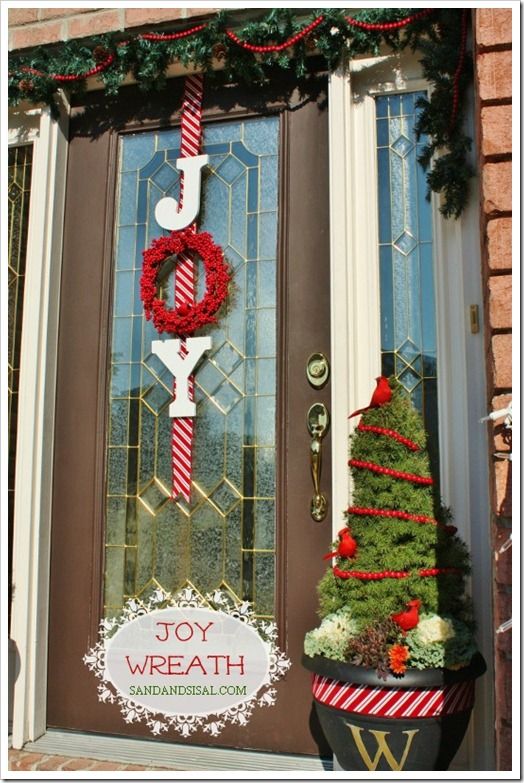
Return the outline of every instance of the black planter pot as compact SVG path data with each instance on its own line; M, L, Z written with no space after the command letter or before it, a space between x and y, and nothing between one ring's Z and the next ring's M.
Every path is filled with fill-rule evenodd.
M385 682L377 677L374 670L343 663L319 656L311 657L304 655L302 659L303 666L314 673L313 682L314 703L323 731L342 769L354 771L419 771L446 770L457 751L466 732L473 705L475 679L486 671L486 663L478 652L468 667L455 671L442 669L410 670L401 678L390 676Z

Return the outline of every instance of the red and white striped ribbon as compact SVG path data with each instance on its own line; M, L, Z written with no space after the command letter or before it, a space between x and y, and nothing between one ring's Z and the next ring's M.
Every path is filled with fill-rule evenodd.
M177 499L180 495L190 503L192 471L192 459L194 428L194 417L189 417L173 418L172 441L172 499ZM181 118L181 150L180 157L191 157L199 154L201 141L201 124L203 85L203 74L186 76ZM180 254L176 268L174 304L176 308L183 304L193 305L195 298L194 263L188 254ZM194 379L191 375L188 380L188 391L190 400L194 400ZM183 173L180 186L179 211L183 204L184 177ZM179 354L184 357L188 351L184 340L182 340ZM176 398L176 380L173 386L173 393ZM194 223L190 230L196 231Z
M348 712L392 718L426 718L462 712L472 708L474 700L474 679L438 688L420 688L406 689L395 687L376 687L342 682L313 674L313 697L321 703Z

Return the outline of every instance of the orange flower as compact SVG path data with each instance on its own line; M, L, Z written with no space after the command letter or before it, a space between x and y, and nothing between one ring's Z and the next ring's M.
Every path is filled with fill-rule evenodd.
M403 675L406 670L406 662L410 655L407 647L400 644L395 644L388 650L389 664L390 668L394 674Z

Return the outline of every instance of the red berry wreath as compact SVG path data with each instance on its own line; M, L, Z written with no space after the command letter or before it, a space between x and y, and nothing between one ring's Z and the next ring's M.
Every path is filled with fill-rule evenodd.
M187 228L153 240L151 247L143 252L143 265L140 283L140 292L146 318L152 321L158 332L167 332L185 338L207 324L217 322L215 315L227 297L230 274L224 259L222 248L214 243L210 234L206 232L198 233ZM159 298L157 280L159 270L163 262L171 256L177 256L184 251L193 252L201 258L205 269L206 291L201 301L193 304L183 304L173 309L168 308L165 301Z

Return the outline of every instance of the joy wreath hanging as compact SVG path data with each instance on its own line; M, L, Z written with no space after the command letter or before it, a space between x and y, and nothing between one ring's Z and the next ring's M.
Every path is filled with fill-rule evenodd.
M214 243L210 234L206 232L194 232L190 227L153 240L151 247L143 252L143 264L140 285L140 292L146 318L152 321L157 331L161 333L166 332L179 336L190 336L205 325L216 322L216 314L227 297L230 274L224 259L222 248ZM193 304L183 303L172 309L158 296L158 277L160 268L167 259L188 251L196 253L201 259L205 272L206 290L202 300Z
M297 8L273 8L263 17L239 24L237 11L221 10L208 20L187 28L129 35L117 32L78 41L68 41L55 46L41 46L27 52L11 54L9 65L9 101L14 106L22 99L54 105L54 95L59 87L73 93L83 91L86 78L96 76L102 80L109 95L116 95L128 74L132 73L140 89L147 92L165 87L167 67L175 61L205 73L207 85L240 83L252 86L269 84L283 71L294 73L300 85L311 73L312 54L320 55L324 68L332 71L346 64L355 56L380 54L384 45L394 52L407 48L419 52L423 75L432 86L428 98L420 99L416 132L430 137L418 158L427 171L428 190L443 194L441 211L445 217L460 215L467 203L469 178L474 174L467 157L472 141L463 131L464 106L461 97L471 81L471 59L467 49L468 9L438 7L426 9L369 8L348 14L346 9L324 8L314 11ZM251 11L242 9L243 16L259 14L259 9Z

